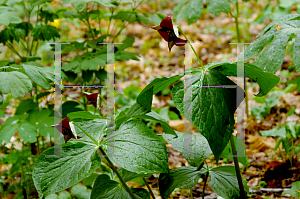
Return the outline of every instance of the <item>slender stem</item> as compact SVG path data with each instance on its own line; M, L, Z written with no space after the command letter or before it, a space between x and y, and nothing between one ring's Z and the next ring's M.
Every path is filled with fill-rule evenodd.
M204 164L204 161L201 163L200 163L197 169L198 172L203 166Z
M237 177L238 181L238 183L240 191L240 197L241 199L245 199L247 198L246 195L243 185L242 178L240 171L238 162L237 153L234 141L234 137L231 133L230 139L232 150L233 156L235 167Z
M204 199L205 193L205 189L207 181L209 175L209 171L207 171L204 183L202 194L202 199Z
M22 58L22 56L16 51L12 45L12 43L7 42L6 45L10 50L18 56L20 57L18 58Z
M91 33L94 45L96 46L95 38L94 33L91 27L89 19L89 16L86 9L87 19L86 18L88 25L88 26Z
M148 189L152 198L155 199L154 193L153 192L146 179L144 178L146 177L142 177L142 178Z
M124 22L122 26L119 30L117 34L115 35L112 41L112 43L113 43L115 39L119 36L122 31L126 26L127 24L129 24ZM136 7L133 8L131 12L128 16L126 20L124 21L126 21L130 18L132 14L137 8L144 0L141 0Z
M234 16L235 20L236 29L238 42L239 44L241 41L239 27L238 16L239 18L239 7L238 0L236 0L236 15Z
M85 111L87 111L87 103L85 99L86 99L85 95L83 98L83 103ZM83 88L81 88L81 96L83 96L83 90L82 92Z
M90 133L88 133L77 124L78 123L73 122L73 124L74 124L88 136L96 145L97 146L98 146L98 142L90 135L88 134Z
M204 72L205 70L201 60L200 59L195 50L188 38L187 38L185 34L179 26L177 26L177 27L183 35L188 42L194 53L197 58L197 59L201 66L203 70Z
M136 197L127 185L125 181L123 179L119 173L116 168L111 161L107 156L105 152L102 148L103 147L99 147L100 150L103 155L107 161L109 165L110 165L112 169L116 174L120 180L120 181L126 190L130 195L132 199L137 199Z
M193 199L192 187L191 189L190 187L190 191L191 199Z

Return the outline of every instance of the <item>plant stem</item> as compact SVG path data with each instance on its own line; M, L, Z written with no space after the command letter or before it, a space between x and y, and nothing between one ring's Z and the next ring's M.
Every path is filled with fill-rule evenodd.
M197 169L198 172L203 166L204 164L204 161L201 163L200 163Z
M121 176L113 164L107 156L105 152L102 148L103 147L99 147L100 151L103 155L111 167L112 169L116 174L120 180L122 184L126 190L130 195L132 199L137 199L136 197L127 185L126 183Z
M202 194L202 199L204 199L205 193L205 189L207 181L209 175L209 171L207 171L204 183Z
M147 181L145 178L146 177L142 177L143 180L147 187L149 191L151 196L152 196L153 199L155 199L155 198L154 194Z
M240 191L240 197L241 199L245 199L247 198L246 195L243 185L242 178L240 171L238 162L237 153L234 141L234 137L233 134L231 134L230 139L232 150L233 156L235 167L238 183Z
M197 58L197 59L201 66L203 70L204 72L205 70L201 60L200 59L195 50L188 38L187 38L185 34L179 26L177 26L177 27L183 35L188 42L194 53Z
M191 189L190 187L190 191L191 199L193 199L192 187Z

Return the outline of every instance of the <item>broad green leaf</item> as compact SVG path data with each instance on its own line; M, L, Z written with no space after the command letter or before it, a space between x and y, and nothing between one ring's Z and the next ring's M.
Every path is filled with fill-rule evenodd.
M163 129L165 134L170 134L177 137L177 136L173 128L169 126L169 124L163 120L160 116L160 115L153 111L150 112L144 115L140 115L132 116L134 118L149 119L157 122L160 123Z
M176 131L175 131L178 137L179 138L173 138L173 136L165 134L163 134L164 139L170 144L185 157L190 164L191 166L198 167L200 163L204 162L212 152L207 141L205 137L201 135L193 135L189 133L183 133Z
M220 155L226 146L233 130L234 120L234 113L237 107L243 99L236 99L237 88L242 94L243 90L239 87L235 88L222 88L222 85L228 85L237 86L235 84L220 72L211 70L213 71L200 72L195 74L190 78L185 81L185 85L182 80L174 85L172 91L173 100L178 110L184 115L186 119L192 123L195 127L207 140L218 162ZM183 100L185 99L191 99L191 101ZM206 88L211 85L213 88ZM214 88L216 86L219 88Z
M182 75L175 75L175 76L159 78L154 79L154 80L143 89L137 98L137 102L142 105L142 106L148 110L151 111L152 101L152 95L153 95L164 89L166 87L172 84L177 81L184 76ZM150 106L150 110L149 109Z
M21 115L25 113L29 113L29 111L31 111L38 107L38 104L33 101L33 99L29 98L30 99L25 99L21 102L17 108L15 115Z
M164 173L168 171L168 159L166 147L164 143L160 141L157 135L150 129L140 120L131 120L122 124L118 130L114 134L108 135L107 142L109 147L113 147L115 156L111 157L111 160L115 163L129 171L140 173ZM118 155L120 155L124 157L117 157Z
M239 188L234 166L219 166L221 167L217 167L210 169L209 175L210 177L209 184L208 184L213 191L217 194L225 199L239 199L240 197L240 190ZM246 193L249 193L249 189L245 180L243 180L243 182L244 188Z
M149 174L137 173L129 171L123 168L119 168L121 169L118 169L119 174L120 174L125 182L130 181L135 178L140 177L149 177L153 174ZM113 179L117 181L118 180L117 176Z
M0 105L4 104L3 103L3 99L1 95L0 97Z
M186 167L181 167L174 169L168 171L170 172L160 174L159 179L159 190L161 195L163 199L167 199L174 190L175 188L184 189L188 189L194 187L197 183L202 174L206 172L204 169L197 171L197 167L188 166Z
M103 137L107 134L105 130L107 126L107 124L106 119L96 119L92 120L86 120L74 122L76 123L97 141L98 143L101 142ZM68 142L76 143L79 142L95 146L95 143L76 126L75 127L76 133L77 135L83 137L79 139L72 139Z
M230 5L228 1L229 0L211 0L207 1L207 10L211 13L216 16L218 16L221 12L228 13L230 12Z
M41 67L39 67L32 65L23 64L23 69L24 67L25 71L30 78L37 84L43 88L48 90L52 87L51 86L49 83L50 81L54 81L54 74L49 72L45 70Z
M33 143L37 141L37 138L39 135L37 132L36 128L32 125L28 123L25 123L21 124L18 128L18 133L22 139L23 139L25 143L30 142L28 143Z
M92 190L91 199L118 199L122 198L127 199L131 198L131 197L121 183L114 180L111 180L109 176L105 174L99 175L95 182ZM149 194L145 189L137 188L131 188L131 190L135 195L138 199L150 199L150 195Z
M249 161L248 163L247 158L245 154L245 144L239 137L235 137L234 140L237 152L238 160L239 162L245 166L246 169L249 165ZM230 141L225 148L221 155L222 158L230 159L234 159L233 158L232 154L233 155L232 151L231 144Z
M43 152L38 158L34 166L32 177L36 188L38 192L40 197L44 196L64 190L76 184L93 173L101 164L101 160L97 153L98 147L81 143L71 144L73 143L68 143L61 145L57 145L57 151L55 151L53 147ZM57 152L61 146L62 150L62 156L58 156Z
M280 80L281 79L272 73L266 72L263 71L263 70L256 66L248 63L244 63L244 65L245 77L249 77L250 78L258 83L260 87L260 92L255 96L262 96L267 94L271 89L277 85ZM237 74L237 62L229 61L214 61L216 62L212 62L205 66L206 68L210 69L217 70L226 76L236 76Z
M23 97L24 97L26 92L30 92L32 88L32 84L30 80L27 76L20 72L16 71L11 71L13 72L0 72L0 82L2 82L0 85L0 92L4 94L11 92L11 93L14 98Z
M58 199L58 196L55 194L51 194L47 196L46 195L45 199Z
M58 199L73 199L73 198L70 193L66 191L63 191L59 193Z
M0 25L5 24L3 25L7 26L11 23L21 23L22 21L23 20L19 17L15 15L18 13L9 11L3 11L5 12L1 12L0 15L1 20Z
M148 110L138 103L136 103L132 105L126 113L126 115L131 116L137 115L144 114L150 111L148 111Z
M66 71L74 71L79 63L78 61L73 61L67 64L64 64L62 67L63 70Z
M203 6L203 1L201 0L189 0L185 7L179 12L176 19L179 21L184 20L182 19L186 18L188 23L189 24L196 22L200 17L202 12Z
M75 185L75 186L71 188L71 193L75 195L74 196L77 198L75 199L85 199L90 198L91 194L92 191L83 185L82 184L79 184Z
M282 137L286 137L286 130L285 125L281 127L278 126L274 128L273 129L260 131L260 132L263 137L271 136L275 137L277 136Z
M118 46L118 50L123 50L133 45L133 44L135 40L135 38L133 37L128 37L121 42L123 43Z
M174 18L177 18L177 16L180 11L183 7L187 1L188 0L184 0L180 1L178 5L174 8L173 13Z
M12 124L11 124L1 128L0 137L0 142L1 144L4 140L5 143L9 143L11 138L15 133L17 129L18 125L19 124L14 124L16 123Z
M78 111L76 112L72 112L67 114L67 117L69 117L69 120L73 120L78 118L87 119L107 119L104 117L100 117L99 115L95 115L87 111Z
M296 181L298 182L294 182L291 189L286 191L283 191L282 195L283 194L287 194L292 195L290 196L297 198L295 197L300 197L300 191L299 193L300 187L300 181Z
M49 25L38 25L32 29L32 35L35 41L36 40L48 41L52 39L54 42L56 38L60 38L60 35L58 29L56 27Z
M297 71L300 71L300 60L299 56L300 40L300 31L299 27L300 23L300 14L288 14L281 17L274 21L263 29L261 37L247 47L245 51L245 59L247 60L253 57L263 50L263 51L255 60L253 64L258 66L264 71L274 73L281 67L285 55L287 42L292 38L290 37L296 37L294 42L293 55L293 60ZM269 43L270 43L264 50L262 49Z

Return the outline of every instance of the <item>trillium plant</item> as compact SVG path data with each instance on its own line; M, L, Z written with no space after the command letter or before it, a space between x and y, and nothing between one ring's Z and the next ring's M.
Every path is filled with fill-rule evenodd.
M200 178L204 178L203 199L205 187L209 186L219 196L227 199L246 198L249 191L246 180L241 177L238 161L247 167L247 159L243 157L236 157L236 144L243 143L240 139L234 139L233 132L235 123L234 116L237 107L243 99L237 99L237 92L243 92L243 89L236 85L228 76L236 76L239 65L232 61L216 61L203 66L191 43L180 27L173 26L171 16L167 16L161 22L159 26L152 27L168 42L169 52L174 45L179 46L190 45L196 56L201 67L192 70L191 77L183 81L184 74L167 77L156 78L141 91L135 102L130 108L117 112L114 118L106 118L87 111L71 112L58 126L64 136L68 134L70 138L66 139L66 143L52 147L42 153L34 165L33 176L34 184L41 198L53 193L57 193L73 186L82 181L90 180L92 189L90 199L110 198L123 199L146 199L155 198L146 178L159 173L158 183L160 195L163 199L167 199L175 189L190 189L192 199L192 188L199 182ZM196 129L201 134L195 135L175 131L168 124L159 114L151 110L152 104L152 96L173 84L172 95L175 106ZM263 66L244 63L245 76L257 82L260 87L260 91L257 96L264 96L279 82L279 78L272 72L265 70ZM170 144L185 157L190 165L173 169L169 169L166 141ZM264 30L261 37L268 35L275 35L286 28L291 28L284 24L284 20L298 20L297 16L282 17ZM213 154L218 165L220 157L229 158L233 156L235 166L228 165L211 167L206 164L206 159ZM264 48L259 39L246 49L245 53L253 57ZM152 120L161 124L164 134L157 134L146 125L144 120ZM137 188L129 187L125 182L138 180L144 182L145 188ZM87 94L87 99L98 109L98 94ZM186 39L181 39L175 34L177 27ZM61 148L61 154L55 154L55 148ZM281 25L282 29L278 31L274 29L277 24ZM190 97L190 103L185 103L186 95ZM186 145L190 146L188 153L184 150ZM232 88L222 87L222 85L232 86ZM185 139L188 134L189 139ZM277 38L269 36L268 38Z

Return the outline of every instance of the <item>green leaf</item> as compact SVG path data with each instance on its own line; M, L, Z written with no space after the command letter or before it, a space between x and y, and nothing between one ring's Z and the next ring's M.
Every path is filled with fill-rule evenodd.
M4 104L3 103L3 99L1 95L0 97L0 105Z
M264 47L269 43L270 43L264 50L255 60L253 64L258 66L264 71L274 73L280 68L283 62L284 57L287 43L291 38L296 36L294 44L293 53L293 60L297 71L300 71L300 60L299 56L300 42L300 31L299 27L300 23L300 14L288 14L281 17L274 21L264 28L263 32L261 37L247 47L245 51L245 59L247 60L253 57L263 50Z
M36 128L32 125L28 123L25 123L21 124L18 128L18 133L22 139L23 139L25 143L30 142L28 143L33 143L37 141L37 138L39 135L37 132Z
M122 194L122 192L120 193L116 192L119 186L121 189L121 184L113 180L111 180L109 176L105 174L103 174L98 176L94 184L91 195L91 199L98 199L108 197L106 196L113 193L111 193L114 189L116 195ZM130 195L125 191L125 193L124 194L129 196L130 199ZM125 197L118 197L121 198L127 198Z
M66 71L74 71L79 63L78 61L73 61L67 64L64 64L62 67L63 70Z
M30 78L38 85L47 90L51 89L51 85L49 83L50 81L54 81L54 73L50 73L50 72L41 67L39 67L32 65L22 64L22 65L25 70L25 71Z
M198 172L196 167L188 166L186 167L181 167L174 169L168 171L170 172L160 174L159 179L159 190L161 195L163 199L167 199L174 190L175 188L184 189L188 189L194 187L198 182L198 181L202 174L206 172L203 168L199 171Z
M174 8L173 13L174 18L177 18L177 16L180 11L183 7L187 1L188 0L181 0L183 1L179 1L181 2Z
M169 134L173 135L177 137L177 136L173 128L169 126L169 124L162 119L159 114L158 114L154 111L152 111L144 115L137 115L132 117L135 118L149 119L157 122L160 123L163 129L165 134Z
M142 121L136 120L131 120L122 124L118 130L112 136L108 135L107 142L108 147L113 147L115 156L111 157L112 161L122 167L130 171L140 173L163 173L168 171L168 159L166 147L164 143L160 141L157 135L145 125ZM123 157L115 157L118 155L123 155Z
M198 167L200 163L204 162L212 152L207 141L205 137L201 135L193 135L189 133L183 133L176 131L175 131L178 137L179 138L173 138L173 136L165 134L163 134L164 139L170 144L179 152L185 157L191 166Z
M102 141L102 138L107 134L105 130L107 126L106 119L96 119L92 120L88 120L78 121L76 123L88 133L98 142ZM75 126L76 134L81 137L84 136L83 138L77 139L72 139L68 142L75 143L80 142L91 145L95 146L95 143L86 135L84 135L84 132L80 130L77 126Z
M245 77L249 77L250 78L258 83L260 87L260 92L255 96L262 96L267 94L271 89L277 85L280 80L281 79L272 73L266 72L265 72L258 67L254 65L248 63L244 63L244 70L240 68L240 71L245 71ZM237 62L229 61L214 61L216 62L212 62L205 66L206 68L210 69L217 70L226 76L236 76L237 74Z
M63 191L59 193L58 199L73 199L70 193L66 191Z
M290 196L297 198L295 197L300 197L300 191L299 193L300 187L300 181L296 181L298 182L294 182L291 189L286 191L284 191L283 190L282 195L285 194L287 194L292 195Z
M114 180L111 180L109 176L105 174L99 175L95 182L92 190L91 199L117 199L122 198L126 199L131 197L124 187L123 187L121 183ZM138 199L150 199L150 197L149 193L145 189L139 188L131 188L131 190L135 195Z
M54 42L56 38L60 38L60 35L58 29L56 27L49 25L38 25L32 29L32 35L35 41L36 40L48 41L52 39Z
M5 24L3 25L7 26L11 23L21 23L22 21L23 20L19 17L15 15L18 13L9 11L3 11L5 12L1 12L0 15L1 20L0 25Z
M125 182L130 181L135 178L140 177L149 177L153 174L149 174L137 173L129 171L123 168L119 168L121 169L118 169L119 174L120 174ZM119 178L115 177L115 181L116 180Z
M0 137L0 142L1 144L4 140L5 143L9 143L12 136L14 135L16 130L17 130L18 124L11 124L9 125L8 125L4 127L1 128Z
M211 13L216 16L218 16L221 12L228 13L230 12L230 5L228 1L229 0L209 0L211 1L207 1L207 10Z
M239 188L234 166L219 166L221 167L217 167L210 169L209 175L210 177L209 185L212 190L217 194L222 197L226 199L239 199L240 197L240 190ZM243 182L244 188L246 193L249 193L249 189L245 180L243 180Z
M120 51L125 49L133 45L133 44L135 40L135 38L133 37L128 37L121 42L123 43L118 46L118 50L120 50Z
M154 79L153 81L144 88L137 98L137 102L141 105L146 109L150 111L151 111L152 101L152 95L153 95L164 89L166 87L172 84L180 79L184 75L175 75L175 76L159 78ZM149 108L150 106L150 110Z
M91 192L91 190L86 188L85 186L81 184L79 184L75 185L73 188L72 186L71 192L76 198L77 199L85 199L90 198L92 190Z
M202 12L203 7L203 3L202 0L189 0L189 1L185 7L179 12L176 19L179 21L184 20L182 19L187 18L188 25L189 24L196 22L200 17Z
M30 80L27 76L20 72L16 71L11 71L13 72L0 72L0 82L2 82L0 85L0 92L4 94L11 92L11 93L14 98L23 97L24 97L26 92L30 92L32 88L32 84Z
M95 115L87 111L78 111L76 112L72 112L67 114L67 117L69 117L69 120L73 120L78 118L87 119L107 119L104 117L100 117L99 115Z
M57 145L58 149L62 147L62 156L55 154L54 147L48 149L41 154L38 158L34 166L32 177L36 188L38 192L40 197L46 195L64 190L76 184L93 173L101 164L101 160L97 153L98 148L94 146L81 143L72 144L70 143L61 145Z
M243 90L239 87L235 88L220 88L223 85L236 85L224 75L217 71L211 71L201 72L195 74L190 78L185 81L185 85L182 80L174 85L172 91L173 100L178 110L184 115L186 119L192 123L195 127L207 140L218 162L220 155L226 146L233 131L233 125L235 124L234 117L234 113L237 107L243 99L236 99L237 88L243 94ZM206 86L218 86L219 88L202 88ZM186 101L183 99L191 99L191 101Z
M275 137L276 136L282 137L286 137L286 130L285 126L280 127L278 126L274 128L269 130L263 130L263 131L261 130L260 132L263 137L271 136Z
M29 98L31 99L25 99L21 102L17 108L15 115L21 115L25 113L28 113L29 111L34 109L38 107L38 104L33 101L33 99Z
M238 162L239 162L245 166L246 169L249 165L249 161L248 163L247 158L245 154L245 144L239 137L235 137L234 142L235 142L236 150L237 150ZM233 155L232 151L231 144L230 141L225 148L221 155L222 158L230 159L234 159L233 158L232 154Z

